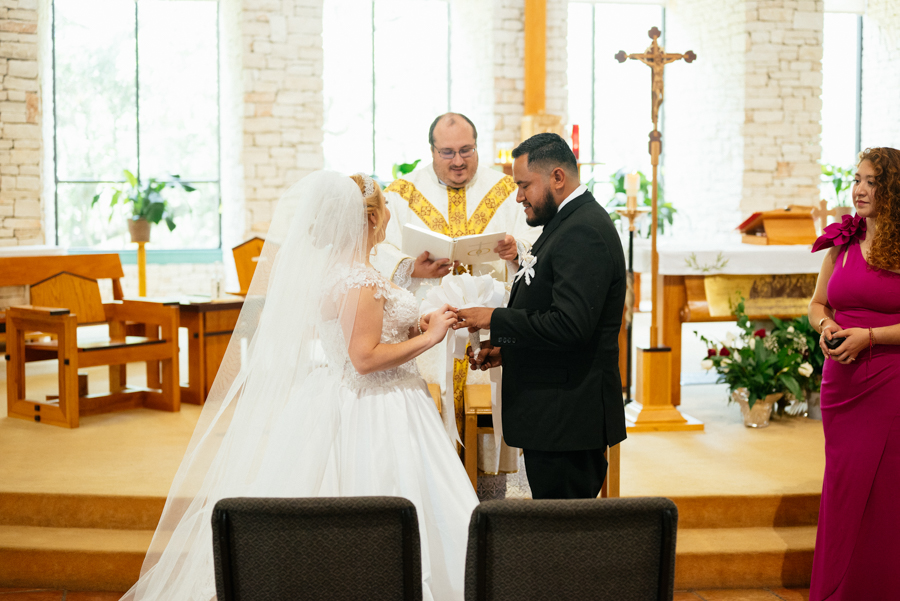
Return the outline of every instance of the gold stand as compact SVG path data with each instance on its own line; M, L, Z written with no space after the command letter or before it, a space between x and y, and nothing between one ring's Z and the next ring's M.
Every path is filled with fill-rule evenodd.
M139 293L139 297L146 297L146 257L145 242L137 242L138 247L137 254L138 275Z
M652 42L644 53L626 55L622 50L614 57L620 62L630 59L639 60L652 69L652 109L651 118L655 129L649 134L649 150L652 165L651 280L652 311L650 331L650 348L638 350L636 400L626 406L626 428L631 431L668 431L703 430L703 424L698 420L681 414L672 403L672 348L659 346L659 320L661 313L659 290L659 258L657 246L658 230L658 168L661 151L661 134L658 130L658 119L659 109L664 97L663 71L666 64L682 59L689 63L697 58L692 51L682 54L667 54L657 41L662 33L655 27L648 32Z

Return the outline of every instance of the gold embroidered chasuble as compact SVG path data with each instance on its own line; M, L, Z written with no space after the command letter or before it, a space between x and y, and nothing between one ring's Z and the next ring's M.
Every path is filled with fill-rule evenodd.
M384 192L396 192L408 203L409 207L432 231L456 238L463 236L481 234L502 204L516 189L516 185L510 176L503 176L488 192L481 200L472 215L468 218L466 189L446 188L448 197L446 219L411 182L404 180L396 180ZM456 359L454 363L453 382L454 412L457 424L457 431L462 433L464 420L464 393L468 371L468 362L464 359Z

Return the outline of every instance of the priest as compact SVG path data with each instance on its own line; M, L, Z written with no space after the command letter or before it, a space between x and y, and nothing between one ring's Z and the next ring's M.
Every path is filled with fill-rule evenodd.
M428 286L436 284L453 269L469 269L473 275L489 274L505 283L510 282L519 268L518 258L525 255L540 234L540 229L527 226L524 213L515 201L517 187L512 178L479 163L476 126L466 116L455 113L447 113L436 118L431 125L428 138L433 162L395 181L385 189L385 195L392 214L384 242L377 247L372 263L395 283L422 298ZM496 248L501 260L470 266L458 266L441 257L430 261L427 252L415 258L402 253L404 224L413 224L454 238L468 235L505 232L506 236ZM466 360L461 359L449 375L446 368L446 345L440 345L421 356L418 362L423 376L428 382L439 383L441 388L444 424L451 438L456 440L462 430L464 415L463 391L466 384L486 384L491 382L484 373L468 371ZM479 437L478 467L486 474L511 473L518 470L518 450L508 448L503 442L498 449L492 436ZM502 486L505 478L493 482L483 481L484 486Z

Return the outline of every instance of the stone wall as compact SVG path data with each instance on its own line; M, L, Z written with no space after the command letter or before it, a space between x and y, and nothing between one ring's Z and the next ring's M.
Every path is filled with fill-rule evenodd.
M37 0L0 0L0 246L39 244L44 242L41 217L41 131L40 88L38 74Z
M744 214L793 204L812 205L819 200L821 112L822 74L821 67L824 21L824 1L760 0L746 2L746 35L747 45L745 75L746 90L744 140L745 172L741 207Z
M888 146L900 149L900 4L895 0L868 0L867 12L863 20L862 97L862 112L861 145L863 149L873 146Z
M228 287L224 283L226 269L222 262L201 264L147 264L147 295L150 299L186 295L212 296L214 284L218 281L223 297ZM125 298L138 298L138 284L137 265L123 265L124 277L121 281ZM100 290L111 299L111 287L104 287Z
M663 154L665 198L678 208L675 231L680 235L688 235L692 232L727 231L740 222L740 201L743 187L744 149L742 138L745 116L744 56L746 47L745 22L746 13L741 3L730 0L670 0L666 10L665 43L667 51L681 53L692 50L699 56L691 65L680 61L667 66L665 73L665 101L663 105Z
M514 146L520 141L521 121L524 110L524 0L496 0L494 4L494 26L493 30L494 50L494 88L495 92L494 113L494 142L498 145Z
M322 84L323 61L322 40L322 0L245 0L242 13L244 114L244 164L247 237L267 231L275 203L286 188L312 171L323 167L323 107Z

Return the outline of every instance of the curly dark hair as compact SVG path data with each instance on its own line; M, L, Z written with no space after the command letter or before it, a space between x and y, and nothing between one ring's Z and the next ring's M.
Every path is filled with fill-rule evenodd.
M874 195L876 215L876 231L869 253L868 262L871 267L887 270L900 270L900 150L886 147L880 148L869 148L859 154L859 162L868 161L872 164L875 174L875 186Z

